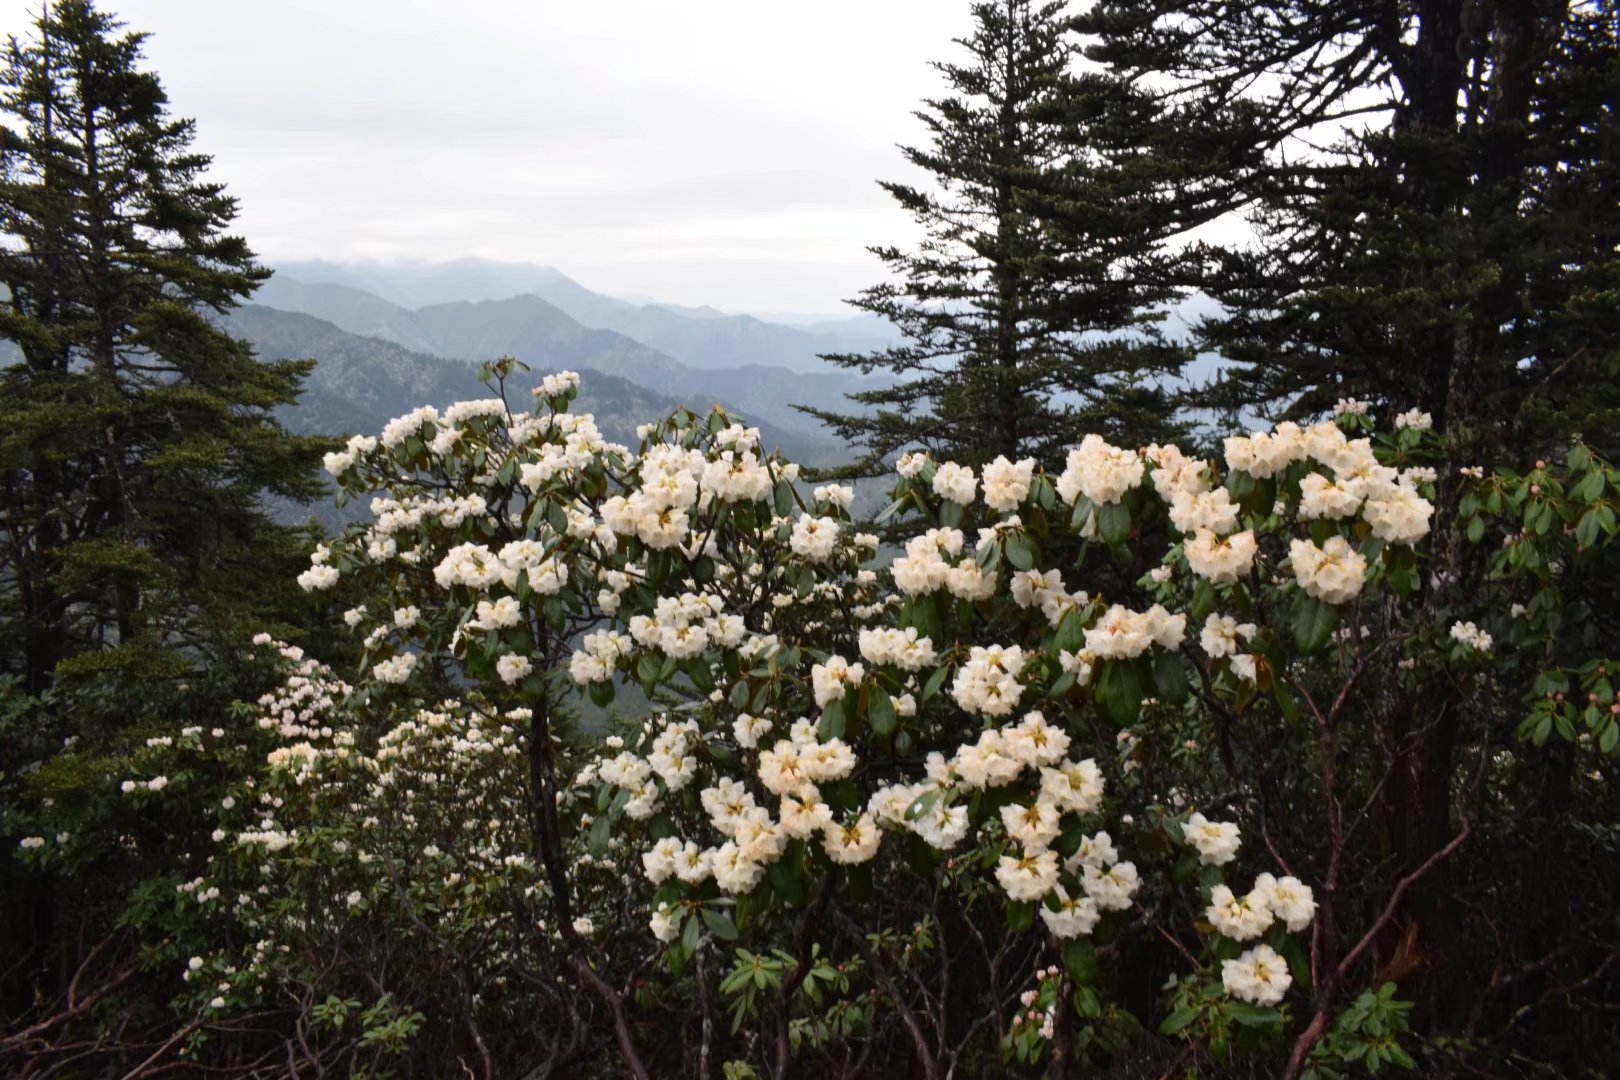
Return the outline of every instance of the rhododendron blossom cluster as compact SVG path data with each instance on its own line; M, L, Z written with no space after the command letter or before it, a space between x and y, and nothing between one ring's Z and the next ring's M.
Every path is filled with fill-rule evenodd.
M600 855L610 844L628 856L643 928L680 964L706 935L772 938L838 895L902 872L1000 904L1013 931L1038 935L1052 950L1130 925L1144 896L1177 896L1210 939L1199 976L1233 999L1264 1007L1283 1000L1316 908L1311 884L1268 864L1227 814L1218 821L1137 770L1139 720L1180 716L1195 722L1212 702L1238 716L1255 695L1282 694L1281 672L1323 649L1370 588L1408 594L1416 581L1411 549L1430 529L1433 473L1384 464L1360 413L1226 439L1221 460L1197 458L1172 445L1130 449L1087 435L1053 474L1032 459L998 458L978 470L913 451L900 456L887 522L898 538L886 549L852 520L853 489L830 483L805 492L794 468L718 409L706 419L685 412L638 429L639 447L610 443L591 418L567 412L577 381L564 373L542 381L533 414L512 415L498 399L400 417L376 440L354 440L328 463L347 492L373 492L373 519L317 553L301 582L310 591L341 592L350 580L391 584L389 604L354 611L372 695L407 695L427 673L469 681L509 707L533 707L529 746L570 691L615 709L632 686L648 705L555 781L561 838ZM1147 532L1165 537L1162 561L1136 586L1088 569L1087 549L1120 551ZM1478 649L1489 637L1471 630L1452 635ZM1248 889L1225 877L1243 859ZM1409 417L1402 438L1426 437Z

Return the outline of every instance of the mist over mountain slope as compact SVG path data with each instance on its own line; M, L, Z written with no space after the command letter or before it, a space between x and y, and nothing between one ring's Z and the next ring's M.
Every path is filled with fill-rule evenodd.
M875 382L816 360L818 370L804 371L754 362L722 368L690 365L625 333L591 327L567 314L560 306L531 293L498 300L448 302L410 310L348 284L302 282L282 272L269 279L256 296L258 304L313 315L351 333L386 339L417 352L475 362L510 354L537 367L590 369L620 376L700 411L716 401L812 442L825 439L815 422L793 408L796 403L843 411L852 407L846 396ZM733 352L741 348L730 335L737 326L767 327L756 320L727 317L695 318L652 309L638 309L641 322L667 321L695 349L702 349L706 327L710 340L731 340ZM591 303L602 309L623 302L601 297L592 300L575 296L575 304ZM570 282L558 288L567 293L587 291Z
M836 318L811 325L785 325L747 314L729 314L710 307L691 307L653 302L636 303L592 291L550 266L466 259L438 264L288 262L278 265L278 275L313 285L338 285L360 288L407 308L463 301L499 301L525 294L541 297L587 327L618 332L696 368L726 368L757 364L814 373L833 370L817 357L828 352L869 352L895 339L894 328L871 316ZM277 301L261 295L260 302L282 307Z
M320 260L278 262L275 269L310 284L341 284L362 289L407 308L450 302L501 299L532 292L564 277L557 269L539 264L503 262L474 258L431 263L401 262L369 262L337 263Z
M315 316L248 304L231 312L224 321L230 332L250 342L262 359L316 358L317 364L297 405L281 411L282 421L294 431L310 433L374 433L391 419L426 403L440 408L454 401L483 396L488 392L475 381L475 367L465 362L412 351L393 341L353 334ZM635 426L670 412L683 403L701 412L714 402L693 403L647 389L643 384L585 365L577 409L595 414L603 433L612 440L635 444ZM830 464L843 460L844 448L830 439L787 428L740 411L740 418L759 425L764 443L808 464ZM534 376L569 365L533 362ZM525 394L532 379L519 380L514 387ZM514 407L527 408L527 400L513 400Z

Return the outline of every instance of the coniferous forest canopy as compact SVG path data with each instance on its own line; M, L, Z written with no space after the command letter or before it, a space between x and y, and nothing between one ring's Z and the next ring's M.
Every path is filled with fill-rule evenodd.
M542 266L267 266L236 227L239 204L111 0L54 0L4 46L0 88L0 1074L18 1077L1358 1077L1606 1077L1620 1064L1620 467L1620 13L1597 0L984 0L961 40L938 37L939 96L917 103L922 135L879 181L916 243L873 247L872 280L844 318L806 326L611 298Z

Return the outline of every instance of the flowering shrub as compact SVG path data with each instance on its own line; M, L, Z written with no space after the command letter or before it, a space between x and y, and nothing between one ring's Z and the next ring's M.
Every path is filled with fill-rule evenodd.
M489 1068L491 1033L523 1031L522 1010L537 1008L563 1031L599 1008L632 1072L726 1056L728 1073L785 1069L792 1055L901 1054L936 1076L992 1052L1027 1066L1115 1054L1149 1024L1204 1056L1271 1054L1293 1032L1289 1071L1324 1075L1366 1056L1408 1066L1403 1009L1362 965L1408 889L1463 844L1469 821L1369 909L1335 909L1353 851L1337 769L1364 681L1417 688L1452 664L1506 663L1522 632L1421 569L1435 519L1440 446L1420 413L1383 435L1353 406L1334 421L1227 438L1219 461L1159 445L1131 451L1088 436L1057 472L1003 458L975 471L908 453L882 519L911 536L891 550L852 521L848 487L801 488L796 471L719 411L646 425L636 449L605 442L589 417L568 413L575 377L547 376L527 414L507 410L504 363L489 370L500 396L407 415L327 459L346 497L371 496L372 519L317 550L301 584L341 606L364 651L353 686L282 645L289 681L255 708L264 766L221 804L210 871L179 886L182 907L219 916L231 943L186 968L190 1007L206 1014L302 994L317 1061L404 1046L425 1015L448 1016ZM1328 851L1287 853L1264 827L1267 785L1247 785L1238 758L1269 741L1318 752L1314 773L1286 778L1300 814L1318 815ZM401 972L442 971L431 991L317 961L366 953L348 942L385 932ZM1459 541L1475 540L1519 489L1503 478L1468 477ZM696 999L703 1018L696 1048L659 1042L641 1005ZM566 703L575 695L632 718L604 738L570 741ZM1586 670L1590 735L1604 753L1614 749L1606 665ZM164 798L162 756L208 745L154 746L154 774L128 780L130 799ZM1156 1008L1136 1001L1128 956L1143 957L1163 989ZM1527 738L1551 715L1573 723L1559 693L1533 701ZM1496 578L1509 590L1534 559L1502 555ZM364 1035L336 1020L370 1002ZM590 989L586 999L557 992L558 979ZM1612 513L1582 547L1613 535ZM581 1049L558 1034L553 1059Z

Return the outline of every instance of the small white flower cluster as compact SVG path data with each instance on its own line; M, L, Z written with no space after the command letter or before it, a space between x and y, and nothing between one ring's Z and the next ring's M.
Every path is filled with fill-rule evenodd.
M324 545L317 545L311 556L311 566L296 577L298 585L306 591L325 591L335 586L340 579L340 571L327 563L330 556L329 549Z
M1348 602L1359 594L1364 583L1368 565L1366 558L1354 549L1343 536L1334 535L1320 547L1310 540L1294 539L1290 545L1290 561L1297 581L1306 593L1326 603L1338 605Z
M571 370L563 370L543 377L538 385L532 390L535 397L558 398L578 389L581 379L579 373Z
M1155 645L1171 651L1180 649L1186 634L1186 615L1182 613L1172 615L1160 605L1155 604L1145 612L1136 613L1120 605L1112 605L1095 624L1085 630L1085 651L1094 657L1108 659L1127 659L1139 656Z
M1011 592L1015 603L1022 608L1038 608L1053 628L1057 627L1068 612L1083 608L1091 599L1085 591L1067 592L1060 571L1055 568L1043 571L1037 567L1011 575Z
M847 511L853 503L855 494L853 486L847 485L828 484L816 487L813 491L813 500L818 503L824 503L839 510Z
M907 672L916 672L935 663L936 655L932 641L913 628L904 629L862 628L858 634L859 649L864 660L875 666L893 665Z
M1222 983L1226 992L1239 999L1260 1006L1270 1006L1281 1002L1292 983L1292 977L1283 958L1270 946L1262 944L1249 949L1236 958L1222 961Z
M932 483L933 492L944 500L964 506L971 504L975 498L978 482L971 468L952 462L947 462L937 466Z
M1254 623L1238 623L1235 618L1212 612L1207 617L1200 634L1200 646L1212 660L1226 658L1230 669L1240 680L1252 684L1258 681L1257 656L1244 648L1244 644L1254 638L1258 631Z
M372 674L379 681L390 684L402 684L408 680L418 661L416 654L410 653L401 653L387 659L378 661L372 665Z
M570 676L577 684L584 685L609 681L621 660L631 654L632 641L622 633L605 629L591 632L583 637L581 649L575 651L570 658L569 669Z
M1184 838L1198 851L1202 865L1224 865L1234 859L1241 844L1239 829L1236 824L1210 821L1201 813L1194 812L1182 826Z
M1034 459L1028 458L1015 462L1010 461L1004 456L1000 456L983 468L983 493L985 504L992 510L1005 513L1015 510L1028 496L1032 487L1035 464Z
M907 542L905 555L896 559L891 567L896 588L909 595L920 595L946 588L956 598L972 601L988 599L995 594L997 582L996 574L982 572L972 558L963 558L956 562L948 561L962 555L965 539L962 531L952 528L931 529Z
M1469 648L1481 653L1489 652L1494 643L1492 636L1488 632L1481 630L1473 621L1459 621L1452 624L1449 633L1451 638Z
M801 513L791 532L790 545L793 552L809 562L818 564L827 562L832 556L837 544L839 533L838 521L830 517L819 517Z
M439 422L438 410L431 406L425 406L390 421L384 426L381 436L382 445L390 450L400 448L406 440L417 436L424 426L435 425Z
M323 460L326 471L335 478L341 478L343 474L353 467L358 457L373 451L377 448L377 439L373 437L357 435L349 439L344 450L325 454Z
M712 593L701 595L688 592L676 597L660 597L651 615L635 615L629 622L630 637L643 648L656 649L680 661L696 657L712 646L719 648L739 648L748 633L741 618L724 612L722 599Z
M848 689L859 686L865 675L864 666L859 663L851 663L837 655L832 655L824 662L812 666L812 690L816 706L824 709L834 701L842 698Z
M1239 942L1249 941L1264 934L1275 921L1282 921L1290 932L1298 933L1306 928L1314 917L1316 906L1311 889L1294 877L1277 878L1267 872L1257 876L1254 888L1247 894L1238 897L1226 884L1215 885L1211 891L1211 901L1205 916L1218 932Z
M701 477L701 487L725 503L751 502L763 499L773 486L774 481L770 471L758 457L756 452L759 436L757 429L742 430L739 425L730 441L731 448L721 451L716 458L705 465Z
M677 547L686 542L691 512L698 502L700 478L709 464L701 451L657 443L640 458L640 484L628 495L615 495L601 505L603 519L616 534L635 537L652 550L664 550Z
M534 461L518 458L520 482L529 491L537 494L559 481L573 481L593 463L605 455L623 453L624 448L606 441L591 416L562 413L548 416L526 415L517 419L508 430L508 437L515 448L520 446L534 455Z
M1333 411L1335 416L1365 416L1368 412L1368 405L1353 397L1338 398Z
M1056 484L1059 497L1072 506L1083 496L1098 506L1117 503L1126 492L1138 486L1144 478L1145 466L1142 457L1134 452L1108 444L1101 436L1091 434L1084 438L1079 447L1069 452L1065 469Z
M971 646L968 661L959 668L951 688L952 698L960 708L969 713L993 717L1007 716L1016 710L1025 687L1018 681L1026 662L1024 650L1018 645Z

